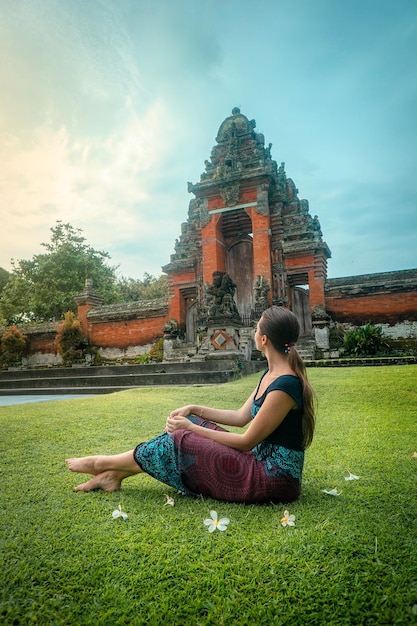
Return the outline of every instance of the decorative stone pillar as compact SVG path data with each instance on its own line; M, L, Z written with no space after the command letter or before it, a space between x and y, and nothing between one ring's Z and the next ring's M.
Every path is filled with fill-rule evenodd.
M241 329L239 334L240 338L239 349L245 361L251 361L253 348L254 348L254 336L255 332L254 328L245 327Z
M77 316L83 331L88 337L88 328L87 313L96 306L101 306L103 303L103 298L96 293L93 288L93 281L90 277L85 280L85 287L83 291L74 298L78 306L78 311Z
M316 345L317 348L322 351L324 359L330 357L330 341L329 337L330 333L330 318L323 307L317 305L313 311L312 320L313 332Z

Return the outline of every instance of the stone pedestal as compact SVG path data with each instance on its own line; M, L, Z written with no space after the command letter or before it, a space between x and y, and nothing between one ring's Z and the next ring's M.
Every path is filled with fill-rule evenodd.
M239 348L242 355L245 361L251 361L253 349L254 349L254 339L255 329L253 328L245 327L240 330L240 341Z
M322 351L325 358L329 357L330 353L329 328L329 320L316 320L312 322L313 326L313 331L316 344L317 348Z
M170 337L164 337L163 346L163 360L167 362L187 362L196 358L197 347L193 344L189 344L181 340L177 337L174 338Z
M199 355L209 359L236 358L247 360L251 359L253 329L244 328L243 326L229 322L223 324L215 324L208 326L207 333L201 340L198 352Z

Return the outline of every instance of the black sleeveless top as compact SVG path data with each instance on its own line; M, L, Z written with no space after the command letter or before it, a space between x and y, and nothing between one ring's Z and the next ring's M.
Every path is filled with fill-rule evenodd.
M283 375L273 380L262 395L258 399L256 396L260 385L263 378L268 371L266 370L260 380L254 396L256 398L252 405L252 418L254 418L262 405L268 393L275 390L279 390L283 391L293 398L297 405L297 408L291 409L279 426L264 440L267 443L277 444L293 450L303 451L305 448L303 441L302 423L303 411L302 385L300 379L294 375Z

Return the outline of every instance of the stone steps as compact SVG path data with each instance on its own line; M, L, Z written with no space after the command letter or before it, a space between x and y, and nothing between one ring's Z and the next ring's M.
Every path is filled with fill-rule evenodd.
M315 345L316 347L315 340L311 337L300 337L298 341L296 346L297 350L300 355L305 361L309 360L313 360L315 357Z
M44 395L67 394L90 394L109 393L131 388L153 386L209 385L220 384L236 379L243 373L250 373L258 370L257 365L245 364L230 359L226 360L185 363L160 363L147 365L57 368L7 371L0 372L0 395Z

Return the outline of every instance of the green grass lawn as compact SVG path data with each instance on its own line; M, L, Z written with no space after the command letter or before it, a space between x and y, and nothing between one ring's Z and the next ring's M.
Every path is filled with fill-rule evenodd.
M144 475L128 478L121 493L74 493L72 487L85 478L68 472L64 464L65 457L124 451L160 432L171 409L189 402L237 408L254 388L258 374L217 387L137 389L111 395L0 408L1 489L1 587L0 624L12 625L155 624L201 625L298 624L338 625L417 624L417 458L412 457L417 448L417 365L400 366L309 370L319 401L318 426L312 447L307 451L302 496L292 505L247 506L186 497ZM203 521L212 509L231 520L226 531L209 533ZM285 508L295 515L295 527L283 527L280 522ZM112 513L120 503L129 518L112 520ZM338 497L326 495L322 489L341 491ZM165 493L173 497L176 505L167 507ZM350 471L361 479L344 481Z

